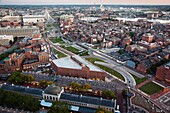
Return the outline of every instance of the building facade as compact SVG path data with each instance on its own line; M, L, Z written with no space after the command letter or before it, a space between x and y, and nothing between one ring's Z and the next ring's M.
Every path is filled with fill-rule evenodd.
M52 61L52 66L54 70L55 70L57 74L61 75L70 76L79 77L89 79L98 79L105 80L106 75L105 72L104 72L95 66L89 63L83 59L79 56L75 55L76 56L62 58L55 60Z
M13 35L15 38L15 36L19 37L32 36L32 34L34 34L36 32L40 32L38 27L30 27L26 26L28 27L24 26L26 27L18 27L14 28L10 27L7 27L3 28L5 27L0 27L0 35Z
M159 67L157 67L156 76L157 79L162 81L167 82L170 84L170 62L166 64Z
M13 43L14 40L13 35L0 35L0 45L10 45L9 41L10 43L10 39Z

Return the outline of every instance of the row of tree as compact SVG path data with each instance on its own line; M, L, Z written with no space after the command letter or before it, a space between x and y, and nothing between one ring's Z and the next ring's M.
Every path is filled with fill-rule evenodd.
M54 83L52 81L42 80L39 82L39 86L42 88L46 88L49 84L50 85Z
M36 79L33 78L35 77L31 75L27 75L20 73L22 72L16 71L11 74L11 75L8 79L9 82L15 84L22 85L20 84L30 83ZM42 80L39 82L39 87L44 88L45 88L49 85L53 84L53 82L52 81Z
M18 71L14 71L16 72L13 72L9 78L8 79L8 80L10 83L19 84L29 83L33 81L34 81L34 77L31 75L25 75Z
M70 85L73 90L78 91L86 90L91 89L91 85L88 83L87 83L83 85L80 84L75 82L71 82ZM115 99L116 97L115 92L114 91L104 90L102 92L102 97L109 99Z
M38 99L32 96L20 94L20 93L13 92L9 91L5 91L2 89L0 89L0 106L5 106L9 108L19 109L22 110L34 112L39 110L40 106L39 101Z
M86 90L91 89L91 85L88 83L87 83L83 85L80 84L75 82L71 82L70 85L73 89L74 90L78 91L82 90Z

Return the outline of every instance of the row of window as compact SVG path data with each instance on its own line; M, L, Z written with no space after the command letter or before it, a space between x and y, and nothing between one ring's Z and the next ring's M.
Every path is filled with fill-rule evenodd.
M68 100L61 100L69 104L78 105L78 106L85 106L85 107L90 107L90 108L97 108L101 106L98 106L98 105L93 105L93 104L86 104L86 103L81 103L81 102L73 102L73 101L68 101ZM108 111L113 111L113 108L110 108L110 107L104 107L105 109L107 109ZM103 107L103 106L102 107Z

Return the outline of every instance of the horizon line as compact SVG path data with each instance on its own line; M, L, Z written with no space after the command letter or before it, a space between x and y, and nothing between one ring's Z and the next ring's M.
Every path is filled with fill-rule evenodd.
M15 5L19 5L17 6L22 5L22 6L26 5L28 6L29 5L50 5L48 6L57 5L102 5L98 3L97 4L93 3L95 4L1 4L0 6L7 5L12 5L10 6ZM170 4L101 4L104 5L122 5L126 6L130 5L141 6L169 6Z

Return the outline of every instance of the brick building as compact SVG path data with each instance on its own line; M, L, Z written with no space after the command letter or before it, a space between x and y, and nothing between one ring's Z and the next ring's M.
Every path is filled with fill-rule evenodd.
M157 79L163 81L170 83L170 62L166 64L159 67L157 67L156 76Z
M23 63L23 69L27 70L25 69L31 69L41 64L47 64L49 61L49 54L48 54L44 52L26 52L26 56L27 56Z
M68 76L72 76L90 79L100 79L105 80L106 75L105 72L104 72L97 67L86 61L79 56L75 55L76 56L67 57L59 59L53 60L52 62L52 66L54 70L55 70L57 74L62 75Z
M151 43L153 41L154 37L155 36L148 33L146 34L145 34L141 37L143 41L147 41L145 42Z
M25 58L25 54L23 54L23 53L19 55L15 53L12 54L8 57L0 61L0 72L11 72L16 70L20 70L21 68L22 63Z

